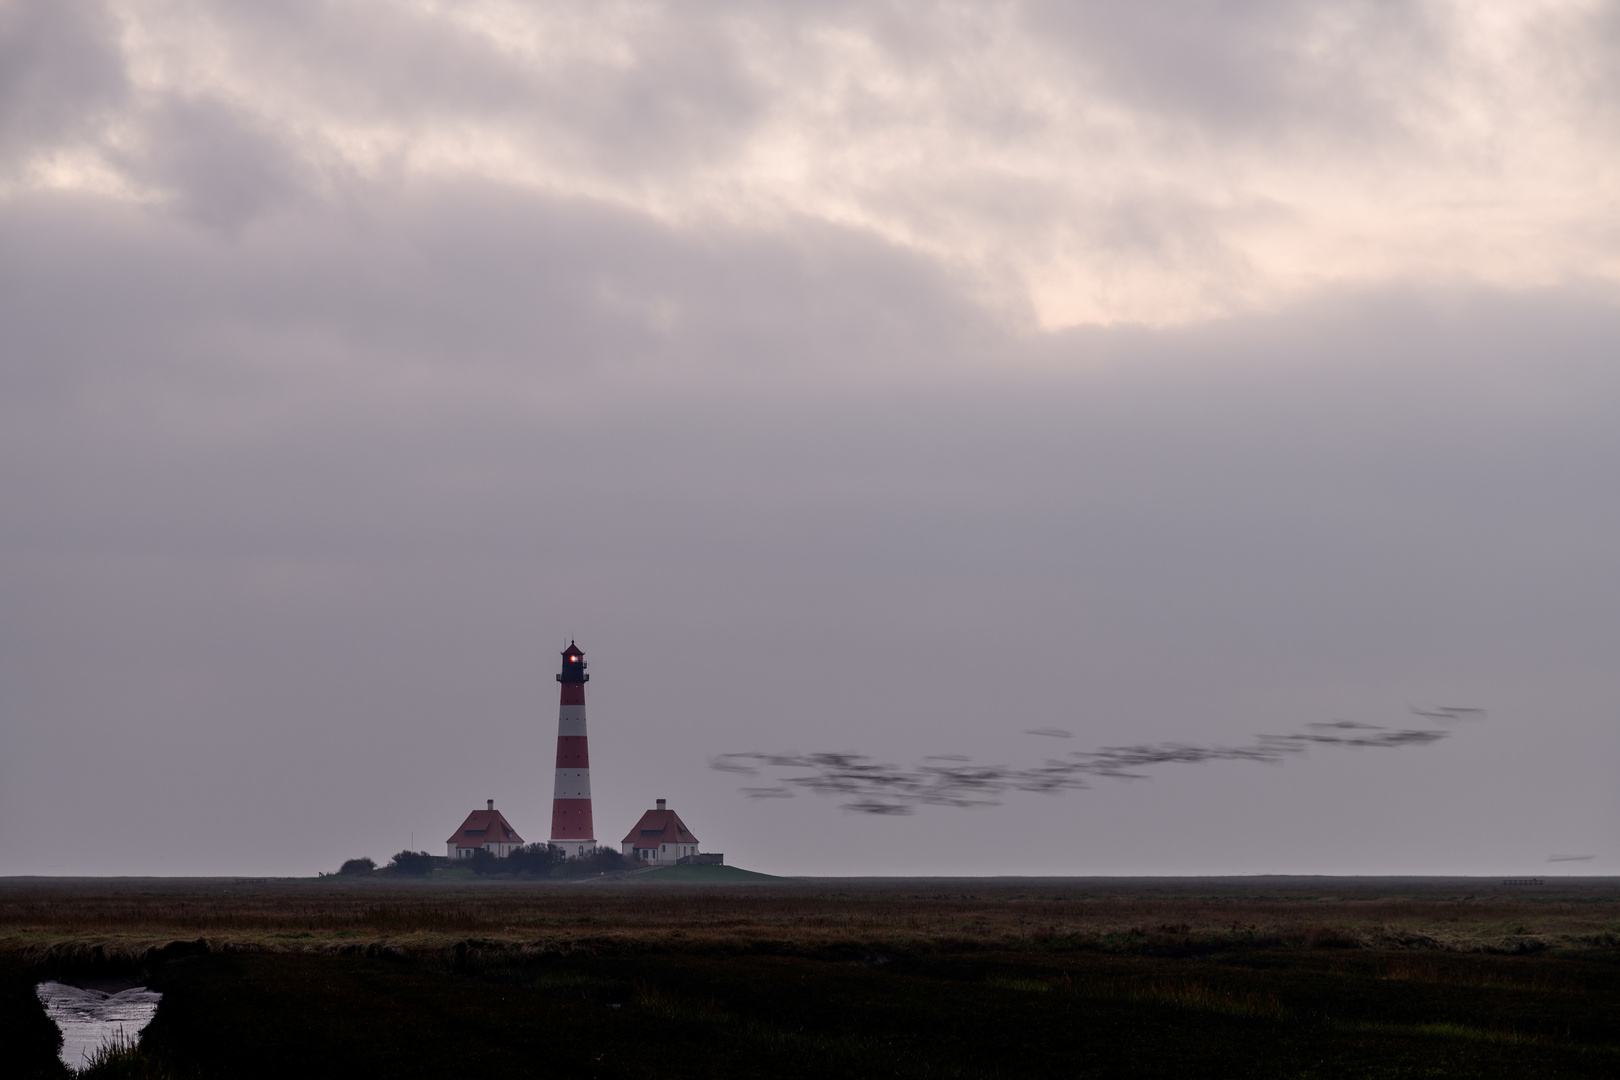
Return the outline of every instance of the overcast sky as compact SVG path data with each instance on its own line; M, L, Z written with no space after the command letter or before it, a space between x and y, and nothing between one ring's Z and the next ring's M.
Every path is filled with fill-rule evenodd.
M614 844L660 796L727 861L774 873L1620 873L1620 5L1613 3L918 3L0 2L0 874L309 874L412 845L434 851L488 797L529 841L549 831L559 651L572 635L586 651L597 836ZM1336 719L1409 728L1434 704L1488 709L1429 747L1317 751L1279 765L1218 761L990 807L872 818L817 796L751 801L708 760L727 751L856 751L902 765L943 753L1021 768L1069 751L1138 742L1237 743Z

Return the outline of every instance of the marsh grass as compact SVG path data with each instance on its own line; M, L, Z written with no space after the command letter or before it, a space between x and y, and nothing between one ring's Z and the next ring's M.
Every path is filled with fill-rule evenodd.
M143 1048L136 1038L126 1037L121 1030L113 1039L106 1043L80 1068L72 1074L80 1080L177 1080L181 1076L164 1061Z
M1381 963L1376 977L1385 980L1442 986L1501 989L1547 993L1571 993L1580 991L1581 985L1567 977L1541 969L1527 971L1505 970L1500 967L1484 968L1453 963L1442 963L1440 959L1422 956L1404 956Z
M770 1060L786 1057L801 1061L817 1061L832 1075L866 1075L950 1078L995 1075L995 1071L929 1060L910 1051L901 1040L862 1033L842 1033L808 1030L803 1026L767 1021L738 1014L713 996L687 997L645 982L635 984L629 1004L629 1018L652 1016L681 1025L696 1040L725 1043L745 1059Z
M1563 1041L1541 1036L1527 1034L1509 1029L1484 1028L1477 1025L1454 1022L1433 1022L1410 1024L1400 1024L1384 1022L1362 1021L1346 1027L1359 1032L1389 1036L1417 1036L1506 1046L1543 1047L1558 1045ZM1615 1047L1584 1047L1589 1052L1612 1054L1620 1053Z
M1620 885L1483 896L1423 883L1302 884L1015 882L794 882L718 888L325 879L315 882L0 882L0 976L0 993L32 1009L31 979L121 972L165 991L165 1004L139 1047L98 1075L166 1076L166 1061L210 1075L285 1076L336 1070L393 1075L803 1076L1302 1075L1328 1060L1326 1075L1376 1075L1405 1062L1424 1075L1468 1077L1549 1060L1545 1074L1611 1076L1620 1035ZM1505 947L1531 939L1541 950ZM578 1032L560 1046L552 1032Z
M1050 992L1054 987L1056 981L1040 979L996 976L986 980L986 985L995 989L1029 993L1043 993Z
M1281 1018L1284 1014L1283 1006L1275 995L1216 986L1185 978L1154 978L1078 980L1066 974L1050 979L996 976L987 979L985 985L996 989L1025 993L1059 993L1091 998L1164 1005L1232 1016L1267 1018Z
M824 949L883 943L892 948L1093 950L1144 955L1187 955L1237 949L1480 951L1517 955L1559 947L1620 948L1620 896L1614 888L1479 895L1420 885L1350 887L1330 896L1320 892L1184 886L1106 888L1082 883L976 884L972 891L920 888L904 883L841 884L776 882L713 888L479 881L447 883L333 878L269 883L157 882L36 883L0 882L0 948L95 949L134 958L171 942L202 939L217 947L320 951L375 944L411 952L440 949L470 938L504 942L509 946L594 949L680 942L698 948L784 943L787 948Z
M1284 1016L1284 1010L1276 995L1215 986L1187 979L1156 979L1103 988L1091 987L1091 994L1101 993L1134 1002L1164 1004L1179 1008L1239 1017L1275 1019Z

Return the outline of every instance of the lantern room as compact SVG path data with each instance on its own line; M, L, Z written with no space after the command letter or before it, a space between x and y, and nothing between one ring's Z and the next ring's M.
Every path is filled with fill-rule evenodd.
M564 683L582 683L589 680L589 675L585 673L586 663L583 659L583 650L578 649L576 644L572 640L569 646L562 654L562 670L557 676L558 681Z

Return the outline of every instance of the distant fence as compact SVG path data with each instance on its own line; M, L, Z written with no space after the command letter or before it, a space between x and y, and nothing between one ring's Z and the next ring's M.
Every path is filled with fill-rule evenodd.
M723 865L724 856L720 853L701 853L678 858L677 865Z
M1510 878L1502 880L1502 885L1506 887L1541 886L1545 884L1544 880L1539 878Z

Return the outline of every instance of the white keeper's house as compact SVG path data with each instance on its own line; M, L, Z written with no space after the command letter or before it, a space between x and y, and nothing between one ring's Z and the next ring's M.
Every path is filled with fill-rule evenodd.
M479 850L487 850L497 857L504 857L525 843L494 805L494 800L487 800L487 810L474 810L447 843L447 855L451 858L469 858Z
M656 799L656 808L645 811L638 823L622 841L622 852L625 856L656 865L673 865L681 858L698 854L698 838L689 831L676 813L666 808L666 799Z

